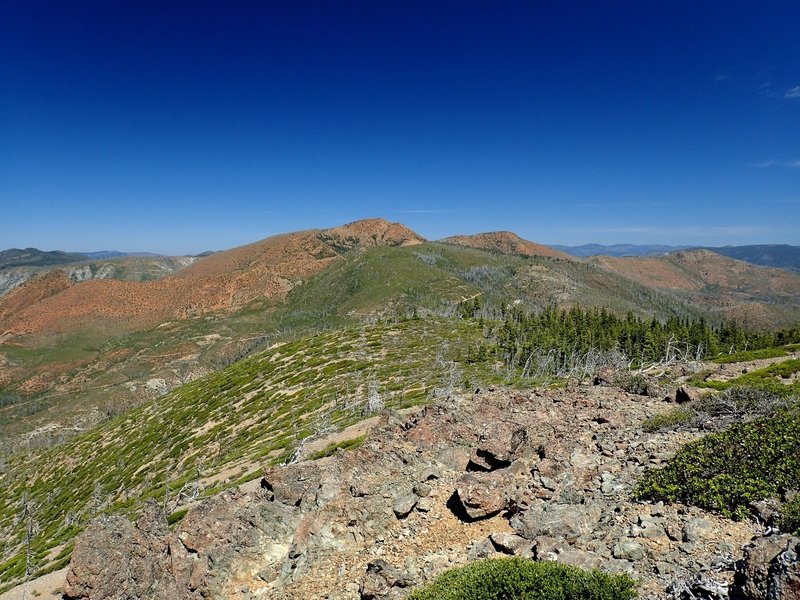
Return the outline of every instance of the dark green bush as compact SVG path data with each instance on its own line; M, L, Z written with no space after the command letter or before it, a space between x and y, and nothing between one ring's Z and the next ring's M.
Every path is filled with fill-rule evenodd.
M472 563L464 567L453 569L442 574L435 581L411 594L409 600L608 600L628 600L636 597L635 584L627 575L608 575L597 570L587 571L561 564L550 562L537 562L521 558L489 559Z
M781 518L779 524L781 531L800 535L800 495L796 495L792 500L783 505Z
M796 405L779 411L775 416L735 424L722 433L708 435L683 447L664 468L648 471L636 487L635 494L639 499L678 501L716 511L728 517L742 520L751 514L751 503L765 498L779 497L786 491L800 488L800 406Z
M641 374L623 373L615 378L614 383L616 385L625 391L632 394L644 395L648 395L649 383L647 377Z

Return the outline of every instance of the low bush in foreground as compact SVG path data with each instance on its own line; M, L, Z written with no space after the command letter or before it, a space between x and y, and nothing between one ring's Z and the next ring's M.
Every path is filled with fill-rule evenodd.
M566 565L550 562L537 562L521 558L487 559L445 572L429 585L410 594L410 600L599 600L628 600L636 597L634 581L626 575L608 575L597 570L587 571Z
M800 489L800 407L796 404L779 412L773 416L736 424L724 432L708 435L683 447L664 468L648 471L638 485L635 494L640 499L684 502L718 512L729 518L743 519L751 515L751 503L765 498L780 497L789 491Z

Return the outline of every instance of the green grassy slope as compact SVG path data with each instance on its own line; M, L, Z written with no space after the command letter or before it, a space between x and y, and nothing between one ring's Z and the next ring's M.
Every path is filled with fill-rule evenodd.
M283 463L303 439L325 428L340 429L365 417L364 406L370 391L379 393L388 407L400 408L425 401L438 388L452 384L453 372L458 373L456 383L496 378L489 363L462 363L468 346L479 344L483 334L475 321L411 320L403 322L344 329L308 337L272 348L177 389L163 397L105 423L62 446L30 456L18 454L6 459L0 474L0 574L0 584L18 582L25 569L23 502L27 497L40 528L33 541L34 562L39 571L58 568L69 558L70 541L98 511L134 511L144 500L174 498L180 488L200 475L205 495L220 490L224 473L229 475L231 484L266 463Z

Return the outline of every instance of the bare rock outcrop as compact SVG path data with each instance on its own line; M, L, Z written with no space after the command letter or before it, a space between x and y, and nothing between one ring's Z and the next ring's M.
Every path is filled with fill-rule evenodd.
M177 582L170 572L169 546L166 537L168 530L166 517L158 504L150 502L135 524L120 516L113 516L93 521L85 533L78 538L73 555L72 566L67 576L64 596L65 600L143 598L162 599L179 598Z
M227 491L192 508L173 532L151 506L135 525L117 516L94 522L78 541L66 586L69 600L140 598L191 600L202 598L349 599L402 597L411 586L427 582L443 570L483 556L514 555L632 574L643 581L641 598L665 598L668 588L701 573L727 590L743 545L760 533L753 523L735 523L696 508L634 502L629 493L645 469L663 463L683 444L700 434L687 431L643 433L640 422L663 409L662 400L630 395L610 387L592 386L569 390L538 390L526 393L499 390L428 406L402 419L386 418L361 447L327 458L266 469L257 492ZM768 559L788 582L796 571L785 544Z

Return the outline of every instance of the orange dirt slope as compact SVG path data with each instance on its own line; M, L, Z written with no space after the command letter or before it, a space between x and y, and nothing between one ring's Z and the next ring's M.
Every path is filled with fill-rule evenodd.
M420 243L425 240L406 227L380 219L368 219L325 230L311 230L273 236L255 243L211 255L174 274L155 281L143 282L96 280L73 284L65 276L52 273L32 281L0 300L0 334L20 335L29 333L70 331L87 325L112 322L119 328L129 330L152 326L171 318L185 318L217 311L235 310L260 297L283 299L291 288L320 271L350 248L380 245L406 245Z
M540 256L573 260L580 260L565 253L543 245L526 240L511 232L501 231L475 234L454 236L439 240L444 243L474 248L504 254L513 254L527 256Z

